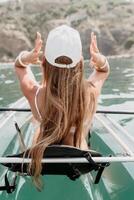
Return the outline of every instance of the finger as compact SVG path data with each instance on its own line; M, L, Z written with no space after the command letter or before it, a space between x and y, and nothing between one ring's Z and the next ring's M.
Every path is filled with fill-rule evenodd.
M35 44L36 46L36 42L37 44L40 40L41 42L41 35L38 31L36 34Z
M41 35L38 31L36 34L36 38L39 40L41 40Z
M38 41L38 39L35 44L34 52L38 54L40 51L42 47L42 40Z
M41 39L39 42L38 40L37 46L36 46L38 50L41 50L42 45L43 41Z
M37 45L40 40L41 42L41 35L38 31L36 34L35 45L36 47L36 43Z
M39 51L42 45L42 42L41 35L38 31L36 35L35 46L35 51Z
M97 44L97 37L94 33L94 40L97 48L98 45Z
M90 46L90 52L93 57L94 53L98 53L96 50L96 49L93 43L91 43Z
M93 37L92 35L93 39L93 42L92 42L94 49L96 53L99 53L99 49L98 49L96 36L93 32Z
M96 53L93 49L92 45L90 45L90 53L93 61L96 62L97 58L97 54L99 53Z
M94 49L93 45L90 45L90 52L92 57L95 58L96 58L96 54L97 54L95 50Z
M90 36L90 40L91 40L90 42L91 46L94 40L94 32L91 32Z
M91 32L90 39L91 40L90 44L92 44L93 40L93 32Z
M99 53L99 50L96 45L95 41L93 41L92 45L95 52L98 53Z
M96 52L97 51L94 43L94 40L92 40L91 46L93 51Z
M99 51L99 50L96 43L94 31L93 33L92 31L91 36L91 44L93 49L97 54Z
M99 51L97 43L97 38L95 34L94 35L94 45L97 51L99 52Z
M40 47L42 44L42 40L36 40L35 44L35 48L39 49L37 48Z

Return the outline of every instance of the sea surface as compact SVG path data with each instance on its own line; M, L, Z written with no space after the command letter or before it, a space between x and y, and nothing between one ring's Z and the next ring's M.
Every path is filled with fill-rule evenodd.
M106 200L125 200L129 196L128 200L134 200L134 181L129 179L128 175L123 167L118 166L115 170L113 175L115 183L109 180L105 180L105 176L102 180L97 186L92 186L90 181L90 177L84 176L80 179L74 182L70 181L67 177L61 176L46 176L43 180L45 185L43 192L38 192L34 187L30 178L25 178L21 177L18 182L16 191L12 194L0 193L0 200L10 199L11 200L15 199L16 200L46 199L49 200L55 199L62 200ZM116 58L112 59L108 59L111 67L111 71L109 76L103 87L98 103L98 110L125 111L134 111L134 58ZM0 64L0 107L11 107L13 103L14 103L23 96L19 86L19 83L16 77L13 64ZM8 140L10 140L12 133L6 132L6 131L13 122L9 121L6 125L3 131L3 137L0 133L0 139L1 143L0 148L0 156L14 152L15 150L14 146L16 145L17 141L15 136L11 139L11 143L3 150L4 146L6 146ZM134 136L134 115L123 115L110 115L110 117L120 124L133 138ZM96 150L100 151L106 155L109 154L109 149L101 147L105 144L101 143L96 135L94 129L92 132L91 147ZM33 70L37 80L40 81L41 75L41 71L39 67L33 67L32 70ZM32 131L32 126L28 124L23 126L23 131L30 135ZM91 72L88 66L88 60L85 64L85 77L87 78ZM24 114L19 113L18 120L20 120L20 116ZM4 168L0 168L0 172L3 173ZM5 114L1 112L0 117ZM123 181L118 183L118 179ZM122 182L123 187L120 186ZM111 143L112 146L112 140ZM115 147L116 150L116 144Z

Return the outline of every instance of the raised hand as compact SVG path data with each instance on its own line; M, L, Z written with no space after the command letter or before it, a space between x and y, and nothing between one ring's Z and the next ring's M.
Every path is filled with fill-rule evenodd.
M106 61L106 57L100 53L98 48L97 43L96 35L92 32L91 34L91 38L90 51L91 56L90 63L92 68L98 68L98 69L104 66Z
M29 63L34 64L41 63L40 59L39 59L42 53L41 50L42 46L42 42L41 35L39 32L37 32L35 42L35 47L29 52L30 51L25 51L21 53L21 59L22 63L27 64L31 64Z
M38 31L37 34L35 42L35 46L33 50L31 52L32 54L31 55L32 63L39 63L40 62L39 58L42 53L41 50L42 46L42 42L41 35Z

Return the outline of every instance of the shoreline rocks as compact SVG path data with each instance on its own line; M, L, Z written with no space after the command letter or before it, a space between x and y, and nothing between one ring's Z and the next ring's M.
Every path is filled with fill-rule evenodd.
M130 2L123 1L112 1L102 0L98 1L90 0L91 1L83 0L79 2L75 0L40 0L36 1L32 0L13 0L4 3L0 3L0 62L9 60L13 61L20 51L24 50L28 50L32 48L34 44L34 39L37 31L41 32L45 44L48 33L51 29L59 25L63 24L67 24L72 26L77 29L80 33L82 41L84 58L87 59L89 58L89 52L90 34L92 30L97 34L98 44L101 52L107 56L113 55L114 56L123 54L134 55L134 28L133 30L134 22L134 3Z

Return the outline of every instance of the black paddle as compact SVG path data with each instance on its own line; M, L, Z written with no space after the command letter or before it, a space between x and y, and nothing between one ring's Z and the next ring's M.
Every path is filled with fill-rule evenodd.
M97 110L96 113L111 114L123 114L134 115L134 111L117 111L103 110ZM31 112L31 109L29 108L12 108L2 107L1 109L0 107L0 112L10 111L21 112Z

